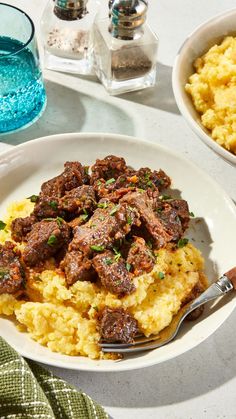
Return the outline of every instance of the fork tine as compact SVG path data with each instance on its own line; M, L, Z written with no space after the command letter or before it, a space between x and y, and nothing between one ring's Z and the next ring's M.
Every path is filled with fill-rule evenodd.
M134 346L134 344L128 344L125 346L121 347L117 347L117 344L114 345L114 344L109 347L103 347L102 345L102 351L104 352L123 353L130 353L144 351L157 348L163 346L168 343L171 339L169 339L164 342L162 341L158 343L158 339L155 341L151 341Z
M128 343L110 343L102 342L100 343L102 348L127 348L132 346L133 347L141 344L150 342L158 339L158 335L154 336L150 336L150 337L141 336L136 338L134 342Z

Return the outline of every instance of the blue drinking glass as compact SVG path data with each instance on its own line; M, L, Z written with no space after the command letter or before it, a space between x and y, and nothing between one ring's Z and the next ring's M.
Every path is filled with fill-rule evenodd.
M34 24L28 15L21 10L17 8L4 3L0 3L0 82L0 134L10 132L30 125L38 119L46 107L46 95L43 83L35 34Z

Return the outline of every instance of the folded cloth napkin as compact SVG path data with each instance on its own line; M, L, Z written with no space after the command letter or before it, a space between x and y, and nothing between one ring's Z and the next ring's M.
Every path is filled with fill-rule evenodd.
M108 416L103 409L87 395L67 383L35 363L31 361L27 361L23 358L14 350L0 337L0 419L85 419L108 419Z

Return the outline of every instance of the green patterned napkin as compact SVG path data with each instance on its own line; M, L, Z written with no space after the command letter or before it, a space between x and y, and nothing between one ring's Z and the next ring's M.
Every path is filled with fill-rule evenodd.
M35 363L30 361L26 361L18 354L0 337L0 419L70 419L108 419L108 416L101 407L88 396L46 370Z

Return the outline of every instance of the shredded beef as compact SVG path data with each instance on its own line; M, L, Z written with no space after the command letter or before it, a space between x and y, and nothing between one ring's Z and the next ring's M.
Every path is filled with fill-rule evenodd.
M145 272L149 272L153 269L155 262L155 257L150 248L146 244L144 239L140 237L134 237L134 240L130 248L127 259L127 263L131 265L131 269L134 276L138 276Z
M75 217L83 213L85 220L87 215L93 211L96 206L96 200L95 193L92 187L87 185L83 185L71 190L71 191L66 192L64 196L60 200L59 204L59 208L64 211L68 214L68 213L74 217Z
M82 281L91 281L93 282L96 278L96 273L92 265L92 262L84 256L82 252L78 251L72 251L66 253L65 257L60 265L61 269L65 272L66 280L69 286L79 280Z
M97 254L93 259L93 265L100 279L102 284L108 291L121 297L122 297L135 291L135 287L132 281L132 276L128 271L125 264L124 260L122 258L116 259L114 253L110 251L107 251L101 254Z
M4 245L0 245L0 294L7 293L14 293L20 289L23 283L24 279L24 270L20 260L20 255L19 251L14 250L15 246L12 242L7 241Z
M64 246L69 242L70 238L70 228L62 219L56 219L51 221L44 220L37 223L33 225L32 229L27 236L26 241L27 242L25 248L23 252L23 259L26 264L30 266L34 266L56 254Z
M135 192L131 192L124 196L120 201L121 203L126 202L130 206L136 208L138 212L143 223L155 242L156 247L158 248L162 247L168 243L172 238L165 229L162 223L156 216L153 210L153 200L147 192L141 192L137 191Z
M98 246L102 249L111 248L115 245L117 241L122 240L131 229L132 225L139 225L139 218L136 210L128 207L128 204L116 205L104 202L100 202L100 204L105 206L102 208L98 208L90 219L89 222L81 226L76 227L74 230L74 238L70 246L70 250L79 249L86 255L91 255L97 250L93 246Z
M97 159L95 164L91 167L92 172L91 179L91 185L92 183L93 185L96 180L104 179L106 181L112 179L117 179L121 174L127 172L125 171L129 170L124 159L123 158L110 155L101 160Z
M36 216L32 215L24 218L17 218L12 221L11 226L11 233L13 240L18 241L16 242L21 242L26 240L26 235L31 231L33 224L37 221Z
M78 162L66 162L64 166L64 172L50 180L43 183L41 189L41 195L50 197L59 198L65 195L66 191L69 191L80 186L89 182L89 178L87 174L87 170Z
M109 342L132 343L136 334L138 333L138 324L136 320L128 311L122 308L118 308L114 309L106 307L103 311L100 320L100 331L102 340Z

